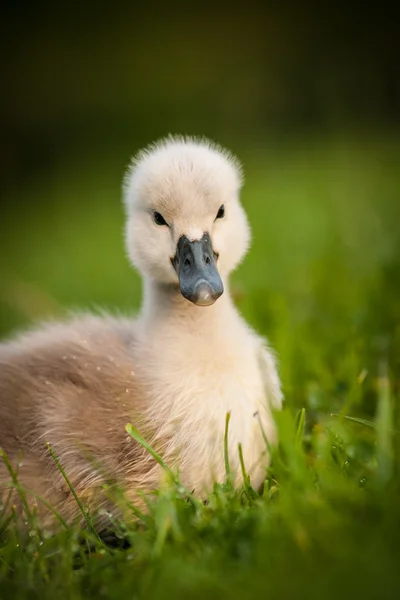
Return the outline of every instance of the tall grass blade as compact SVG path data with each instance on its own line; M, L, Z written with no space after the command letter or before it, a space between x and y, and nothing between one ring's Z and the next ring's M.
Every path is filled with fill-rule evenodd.
M393 442L391 433L392 429L392 411L390 383L386 364L381 367L381 374L378 381L378 400L376 424L377 438L377 452L378 470L377 474L378 482L382 485L387 484L391 477L393 472Z
M30 510L27 502L26 497L19 484L17 474L13 468L5 451L0 447L0 457L3 461L11 477L13 484L13 488L17 491L19 496L27 518L31 526L35 525L33 516Z
M175 483L177 483L177 479L175 475L162 458L142 436L136 428L129 422L125 427L126 432L146 450L160 465L170 476Z
M82 514L87 525L88 529L97 539L102 545L104 545L93 524L91 520L90 516L88 512L84 507L76 492L64 470L58 458L51 447L47 441L46 445L52 457L69 488Z
M297 450L302 448L305 426L305 416L306 412L305 408L303 408L299 411L297 419L298 422L295 439L295 447Z
M242 444L240 443L239 442L238 447L239 459L240 463L243 480L245 484L245 486L249 485L249 477L246 471L244 461L242 448Z
M225 427L224 438L224 457L226 477L226 483L231 486L231 472L229 458L229 448L228 444L229 426L230 419L231 415L230 411L226 413Z

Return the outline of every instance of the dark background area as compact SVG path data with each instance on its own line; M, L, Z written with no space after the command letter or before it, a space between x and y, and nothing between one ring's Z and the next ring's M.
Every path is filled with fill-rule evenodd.
M391 128L399 122L400 92L397 10L386 3L337 3L281 2L212 3L70 2L65 7L57 3L29 2L4 2L1 23L2 91L0 103L3 134L1 173L3 185L18 185L28 177L49 172L58 163L90 147L115 156L123 165L132 151L151 140L170 132L205 133L228 145L254 147L301 132L334 132L343 128L380 127Z

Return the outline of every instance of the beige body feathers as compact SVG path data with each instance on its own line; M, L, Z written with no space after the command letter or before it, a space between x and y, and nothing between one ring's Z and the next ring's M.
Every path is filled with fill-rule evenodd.
M45 444L50 444L79 495L95 508L108 505L102 487L104 480L122 485L129 499L136 501L138 490L150 491L159 485L161 473L157 464L125 431L125 424L131 421L163 457L169 466L179 469L183 485L201 495L210 490L214 480L223 482L225 475L223 443L226 412L231 411L229 431L229 456L236 483L240 482L238 443L242 443L244 460L254 486L261 486L268 460L260 424L271 441L275 438L270 406L279 407L281 403L280 385L273 357L262 339L250 329L237 312L229 294L228 276L244 255L249 243L249 227L239 200L240 170L230 155L206 142L171 138L140 154L127 176L124 190L127 215L126 237L129 256L144 278L143 308L136 319L83 315L66 322L50 324L0 345L0 444L14 466L18 465L20 484L52 503L64 518L72 519L80 512ZM226 291L212 304L208 294L190 301L183 296L183 271L173 267L182 235L189 245L202 239L206 232L209 236L215 263ZM4 464L0 463L0 485L4 496L11 478ZM49 512L39 503L44 518L51 519Z

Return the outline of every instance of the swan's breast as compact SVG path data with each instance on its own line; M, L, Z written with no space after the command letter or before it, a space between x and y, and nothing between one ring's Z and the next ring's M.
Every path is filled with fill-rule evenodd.
M201 342L197 346L181 344L158 344L148 353L140 369L145 376L148 395L148 416L160 441L167 440L164 457L168 460L168 456L179 465L184 483L194 489L209 487L213 479L221 482L225 480L224 437L226 414L230 412L228 439L230 467L240 477L238 443L242 445L246 469L253 474L252 481L255 486L262 483L265 447L260 424L260 420L267 435L273 435L273 427L268 408L263 379L257 358L257 347L254 339L248 334L237 343L207 348Z

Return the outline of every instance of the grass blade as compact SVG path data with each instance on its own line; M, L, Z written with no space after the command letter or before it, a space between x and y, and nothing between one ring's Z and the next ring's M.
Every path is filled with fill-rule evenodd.
M239 443L238 448L239 458L241 469L244 485L244 489L247 496L250 500L256 499L257 494L251 485L250 477L247 473L244 462L243 452L241 443Z
M229 460L228 442L229 426L230 418L231 414L229 410L226 415L225 425L224 442L224 456L225 466L226 478L226 482L229 486L231 483L231 472Z
M125 427L126 432L146 450L160 465L171 477L175 483L177 483L177 479L172 471L167 465L162 458L142 436L136 428L129 422Z
M64 470L58 458L51 447L47 441L46 445L51 455L59 470L67 484L76 502L85 520L89 531L93 534L102 545L104 545L95 528L87 511L84 507L76 492Z
M15 485L14 483L10 485L10 490L12 493L12 489L16 489L19 492L25 495L28 495L33 497L40 502L51 512L52 512L57 519L60 523L66 530L71 529L67 523L54 507L44 498L40 495L30 490L25 488L19 484ZM1 523L0 527L3 528L3 526Z
M339 414L331 413L330 416L335 418L344 419L361 425L375 430L377 426L375 422L367 420L362 418L350 416ZM394 435L399 435L399 431L394 429L390 429L390 433Z
M393 448L391 430L392 432L392 409L391 402L390 383L387 371L387 365L382 366L382 372L378 382L378 402L376 423L377 437L377 452L378 468L377 477L380 484L384 485L390 480L393 470Z
M305 412L306 414L305 408L302 408L299 412L298 416L297 418L298 422L295 439L295 445L296 449L301 449L303 442L304 433L305 427Z
M240 442L238 445L238 450L240 463L243 480L245 484L245 486L249 485L249 477L246 471L244 461L242 448L242 444Z
M21 488L19 484L17 474L15 470L13 469L6 453L1 447L0 450L0 457L3 461L11 477L13 484L13 488L17 491L26 514L28 520L31 526L34 526L34 519L27 502L26 497Z
M374 422L361 418L344 415L332 413L331 412L330 416L335 418L344 419L362 425L366 427L375 429L376 425Z

